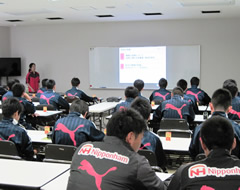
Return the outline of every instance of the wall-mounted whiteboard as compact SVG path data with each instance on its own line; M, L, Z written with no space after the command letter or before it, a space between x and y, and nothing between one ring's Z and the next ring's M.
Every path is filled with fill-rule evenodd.
M93 88L112 89L117 88L121 89L131 85L137 79L142 79L145 83L145 89L158 89L158 80L162 77L168 79L168 89L173 89L179 79L184 79L189 82L192 77L195 76L200 78L200 45L192 45L190 46L157 46L135 47L100 47L90 48L89 53L89 67L90 87Z

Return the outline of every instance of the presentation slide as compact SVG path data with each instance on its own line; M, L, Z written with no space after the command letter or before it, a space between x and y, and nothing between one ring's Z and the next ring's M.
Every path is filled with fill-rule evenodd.
M166 78L166 46L157 46L153 47L125 47L119 48L119 83L132 83L137 79L141 79L146 83L157 83L155 82L159 80L159 78Z

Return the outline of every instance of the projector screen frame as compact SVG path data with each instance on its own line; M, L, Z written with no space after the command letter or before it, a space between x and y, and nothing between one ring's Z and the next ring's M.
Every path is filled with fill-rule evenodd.
M154 47L152 46L119 46L117 47L93 47L89 49L89 73L90 89L124 89L128 86L132 86L134 83L111 84L108 83L118 79L118 63L119 55L116 51L120 48L125 47ZM179 79L184 79L188 81L188 84L192 76L200 78L201 70L201 59L200 61L201 52L200 45L172 45L170 46L166 46L167 50L166 56L167 62L167 75L168 85L167 89L173 89ZM154 90L159 88L157 79L156 83L145 83L144 89ZM102 80L102 84L98 82ZM105 59L106 61L102 61ZM110 61L113 60L113 62ZM109 63L106 62L109 61Z

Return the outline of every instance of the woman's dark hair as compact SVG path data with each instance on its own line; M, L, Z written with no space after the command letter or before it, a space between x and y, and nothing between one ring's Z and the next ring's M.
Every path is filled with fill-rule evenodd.
M33 65L37 65L34 63L30 63L29 66L29 72L30 72Z

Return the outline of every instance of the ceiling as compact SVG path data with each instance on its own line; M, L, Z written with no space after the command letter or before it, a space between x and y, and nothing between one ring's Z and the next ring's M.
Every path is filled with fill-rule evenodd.
M78 23L101 22L132 21L160 20L179 19L198 19L221 18L240 18L240 0L0 0L0 26L11 26L44 24L61 23ZM220 11L220 13L202 14L202 11ZM101 17L103 18L96 17L96 15L111 15L114 17ZM50 20L46 18L61 17L61 20ZM151 15L147 16L143 13L158 13L158 15ZM20 22L10 22L6 20L23 20Z

